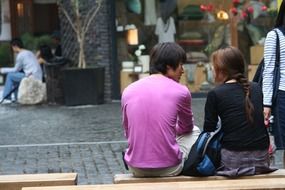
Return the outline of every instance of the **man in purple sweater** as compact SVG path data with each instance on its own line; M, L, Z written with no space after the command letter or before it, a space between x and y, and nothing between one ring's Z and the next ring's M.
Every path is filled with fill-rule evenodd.
M191 95L186 86L179 84L180 78L184 71L182 65L186 60L186 56L185 52L180 46L175 43L160 43L153 47L150 55L151 75L133 83L126 88L122 95L122 117L125 136L128 141L128 146L125 153L124 159L134 176L142 177L147 176L175 176L180 174L183 168L184 162L187 158L191 148L198 136L200 132L194 124L193 114L191 108Z

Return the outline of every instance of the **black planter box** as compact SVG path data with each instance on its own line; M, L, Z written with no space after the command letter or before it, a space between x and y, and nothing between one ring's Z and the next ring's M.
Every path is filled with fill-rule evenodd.
M50 104L64 104L64 98L63 79L63 75L62 70L64 69L65 65L63 64L44 64L45 78L47 93L47 102Z
M64 87L65 105L69 106L82 105L89 105L104 104L104 87L105 75L105 71L104 67L96 67L94 68L85 68L87 69L72 68L64 69L63 71L64 83Z

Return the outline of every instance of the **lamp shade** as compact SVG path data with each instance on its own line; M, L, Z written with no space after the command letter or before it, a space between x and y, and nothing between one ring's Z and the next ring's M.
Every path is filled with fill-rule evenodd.
M138 30L136 29L129 29L127 33L127 41L129 45L138 45Z
M228 13L222 10L220 10L217 14L217 18L220 20L228 20L229 18L229 17Z

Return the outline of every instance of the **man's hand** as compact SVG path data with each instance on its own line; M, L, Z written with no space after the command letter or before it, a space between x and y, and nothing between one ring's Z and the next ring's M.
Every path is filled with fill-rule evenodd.
M264 123L266 126L269 125L269 120L271 113L271 108L269 107L264 107Z

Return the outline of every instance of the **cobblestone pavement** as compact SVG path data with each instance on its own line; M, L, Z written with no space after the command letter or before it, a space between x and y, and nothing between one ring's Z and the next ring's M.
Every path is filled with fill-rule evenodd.
M121 124L120 102L112 102L114 103L92 106L78 106L74 107L41 105L35 106L23 106L15 104L7 105L0 105L0 174L44 173L65 172L77 172L79 176L78 181L79 184L105 184L112 183L113 175L117 173L127 173L121 160L121 153L127 145L123 135ZM193 111L195 115L195 124L201 127L203 119L203 110L205 99L201 98L193 99ZM280 168L281 166L281 152L277 152L276 156L275 165Z

